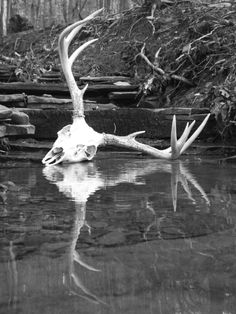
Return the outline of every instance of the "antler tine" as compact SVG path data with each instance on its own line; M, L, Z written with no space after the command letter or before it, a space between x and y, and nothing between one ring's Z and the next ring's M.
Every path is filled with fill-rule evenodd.
M192 135L185 143L182 148L181 147L180 154L181 154L191 145L201 132L205 126L210 116L210 114L208 114L200 125L197 129Z
M103 8L94 12L82 20L76 22L66 27L62 32L59 37L59 41L66 39L68 47L74 37L84 25L85 24L101 13L104 9L105 8Z
M187 141L187 139L195 123L195 119L189 126L189 123L187 123L185 128L180 138L177 140L176 122L176 118L175 115L173 116L171 134L171 146L168 151L171 151L172 158L174 159L181 155L193 142L196 139L203 129L209 118L210 114L208 114L198 128L192 135Z
M87 42L86 42L73 52L71 56L69 58L69 62L70 66L72 66L74 62L80 53L86 48L90 45L97 41L99 39L93 39L91 40Z
M193 122L189 125L189 122L187 122L186 126L181 136L178 140L178 142L177 140L179 146L182 147L186 141L195 123L195 121L191 121Z
M81 21L76 22L67 28L70 28L69 31L70 32L67 37L66 39L68 43L69 46L71 42L75 36L84 25L85 24L91 20L102 12L103 12L104 8L102 8L94 12L85 18Z
M190 126L189 127L189 123L187 123L182 135L181 136L177 141L176 119L176 117L174 114L172 122L171 135L171 146L169 150L170 152L171 150L172 158L176 158L180 155L180 151L182 148L182 147L186 141L192 128L195 123L195 121L192 122Z

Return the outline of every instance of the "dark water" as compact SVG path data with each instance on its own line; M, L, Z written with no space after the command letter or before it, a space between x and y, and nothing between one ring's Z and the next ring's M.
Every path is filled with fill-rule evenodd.
M236 210L236 167L232 165L219 165L211 161L189 160L169 162L144 158L134 154L101 153L93 163L44 168L40 165L30 164L3 164L0 169L0 313L58 314L89 313L120 313L174 314L190 313L199 314L236 313L236 240L235 236Z

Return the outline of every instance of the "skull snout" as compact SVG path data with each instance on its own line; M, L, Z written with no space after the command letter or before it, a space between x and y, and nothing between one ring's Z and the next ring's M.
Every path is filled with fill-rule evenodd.
M48 165L53 165L57 164L61 162L65 154L63 148L61 147L54 147L48 152L44 158L43 157L42 163Z

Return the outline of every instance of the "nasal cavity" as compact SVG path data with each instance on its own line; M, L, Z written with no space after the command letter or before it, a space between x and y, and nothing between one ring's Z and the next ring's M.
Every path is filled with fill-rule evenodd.
M63 152L63 148L61 147L55 147L54 149L53 147L52 153L54 154L58 154Z

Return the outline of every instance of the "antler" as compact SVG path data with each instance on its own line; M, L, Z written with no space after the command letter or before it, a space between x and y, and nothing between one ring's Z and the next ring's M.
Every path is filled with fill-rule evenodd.
M188 140L188 137L195 123L195 120L190 124L190 126L188 122L181 137L177 141L176 120L176 116L173 117L171 135L171 145L169 148L162 150L157 149L153 147L139 142L135 139L137 135L145 133L145 131L141 131L133 133L127 136L117 136L109 134L104 134L104 144L112 145L129 148L135 150L140 151L147 154L157 158L170 159L176 159L191 145L201 132L205 126L209 118L210 114L208 114L197 129L191 136Z
M60 34L58 42L59 49L59 53L62 69L70 91L71 96L74 109L73 113L73 117L84 117L83 95L87 87L87 84L84 89L80 90L77 85L72 72L72 66L75 60L84 49L88 46L97 41L97 39L93 39L85 43L73 52L69 58L68 53L68 49L71 42L75 36L87 22L91 20L103 11L103 9L99 9L90 15L86 18L73 24L69 26Z
M127 148L143 152L156 158L171 159L176 159L190 146L200 133L208 121L210 114L208 114L195 132L188 138L195 122L187 123L186 127L181 137L177 141L176 122L176 116L173 117L171 136L171 146L163 150L159 150L155 148L136 141L136 136L146 131L141 131L133 133L127 136L119 136L103 133L101 134L92 129L85 121L84 116L83 96L87 86L80 90L77 85L72 72L72 67L73 63L80 53L88 46L95 42L98 39L93 39L85 43L72 53L70 57L68 55L68 49L71 42L75 36L84 25L103 11L101 8L83 20L75 23L67 27L61 34L59 38L59 53L62 67L71 95L73 106L73 124L66 126L58 132L58 137L52 148L41 161L47 165L54 165L63 162L79 162L93 159L97 151L97 147L103 145L113 145Z

